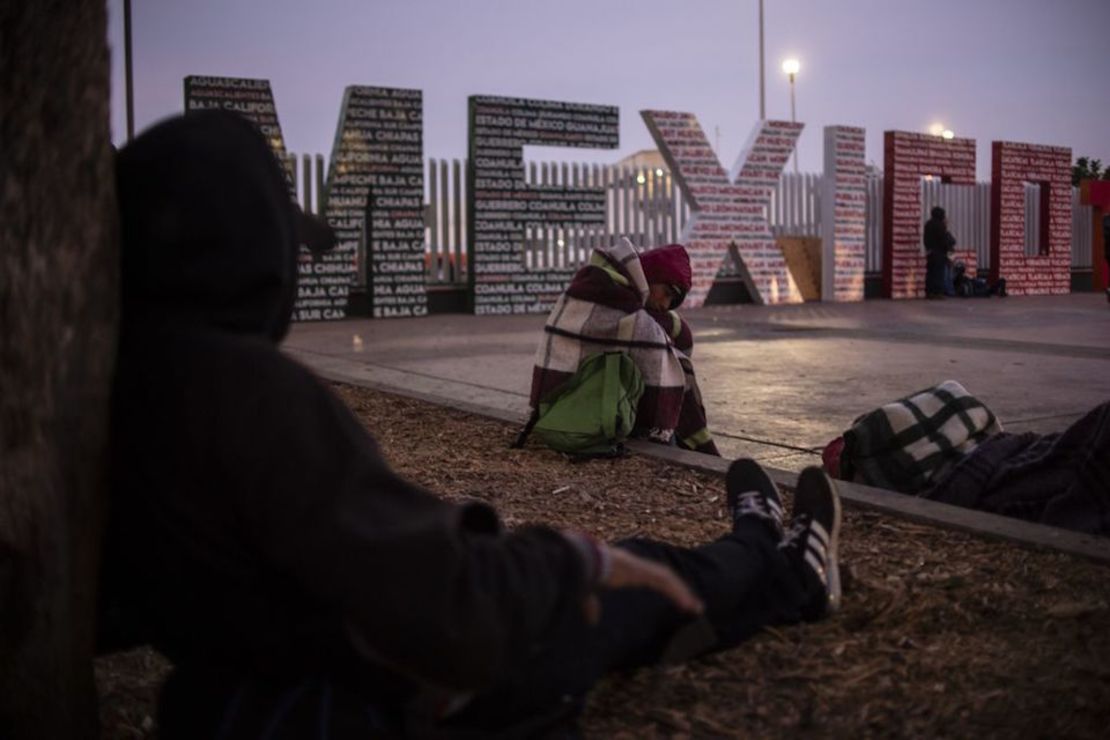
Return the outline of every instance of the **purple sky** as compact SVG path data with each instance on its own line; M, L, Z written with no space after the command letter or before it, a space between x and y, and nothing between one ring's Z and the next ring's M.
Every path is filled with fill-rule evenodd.
M289 150L330 154L343 88L355 84L418 88L424 90L426 156L461 157L466 153L466 99L469 94L508 95L619 105L622 119L620 151L529 149L529 158L606 162L654 145L638 113L647 107L695 112L712 143L719 127L719 156L730 167L758 116L757 0L554 0L189 0L189 2L132 2L136 130L182 110L182 77L191 74L269 78ZM802 60L797 85L798 119L808 124L798 145L802 171L822 170L822 127L833 123L866 127L868 160L882 164L882 131L895 128L921 132L938 120L961 136L976 138L979 179L990 179L990 141L997 139L1070 146L1074 156L1091 155L1110 163L1110 8L1108 0L836 0L765 0L767 117L789 119L789 87L780 62L789 55ZM113 71L113 129L116 142L125 139L122 0L109 0Z

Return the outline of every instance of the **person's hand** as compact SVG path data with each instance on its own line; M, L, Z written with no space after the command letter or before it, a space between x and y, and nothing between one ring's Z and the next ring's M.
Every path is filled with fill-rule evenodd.
M693 615L701 614L704 609L704 605L683 580L669 567L641 557L621 548L602 543L600 546L604 549L608 560L608 572L599 585L603 588L615 589L620 588L643 587L651 589L668 599L679 610ZM596 623L600 615L600 606L596 595L590 595L584 606L587 618L592 623Z

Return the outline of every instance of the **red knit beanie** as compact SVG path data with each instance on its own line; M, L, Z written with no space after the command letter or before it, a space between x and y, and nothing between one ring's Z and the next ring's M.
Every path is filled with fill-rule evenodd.
M645 278L649 284L658 283L670 285L679 295L671 308L679 306L692 286L692 275L689 257L684 246L680 244L670 244L641 253L640 259Z

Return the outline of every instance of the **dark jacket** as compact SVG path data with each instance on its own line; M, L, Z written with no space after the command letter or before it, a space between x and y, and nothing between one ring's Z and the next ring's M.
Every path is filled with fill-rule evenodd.
M929 260L936 261L947 259L947 255L954 250L955 239L947 229L944 219L930 218L925 224L923 232L923 243Z
M1101 536L1110 536L1110 401L1096 407L1061 433L1040 435L1035 433L998 434L988 439L961 460L924 495L930 499Z
M292 674L339 667L394 678L401 675L454 689L487 685L521 659L553 623L580 606L593 562L560 533L539 526L503 533L492 508L448 503L391 472L364 426L323 383L279 351L294 301L298 254L291 201L275 159L256 129L232 114L207 113L169 121L150 130L119 152L117 170L122 226L123 321L112 416L112 498L103 577L105 626L132 625L178 665L211 664L232 671Z

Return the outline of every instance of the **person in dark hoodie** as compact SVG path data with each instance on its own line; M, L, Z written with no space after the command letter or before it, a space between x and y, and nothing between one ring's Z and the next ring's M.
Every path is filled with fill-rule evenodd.
M122 321L111 425L111 498L101 577L100 628L102 649L149 642L174 663L158 705L162 738L309 738L533 735L573 717L587 692L604 672L733 646L765 625L823 617L840 600L837 561L839 505L830 480L813 468L799 479L790 534L784 534L781 503L773 483L753 461L736 461L726 477L732 531L695 550L639 539L610 544L539 525L504 531L493 508L449 503L392 472L364 426L320 380L277 349L291 321L299 244L313 226L294 208L276 160L255 127L230 112L210 111L162 122L128 144L116 158L121 223Z
M949 255L954 249L955 239L949 231L946 213L942 207L936 206L931 209L931 218L926 222L923 232L923 241L926 252L926 298L939 299L952 292L949 287L951 282L950 277Z

